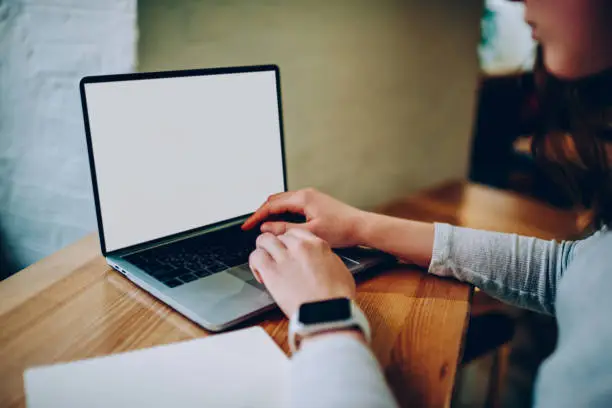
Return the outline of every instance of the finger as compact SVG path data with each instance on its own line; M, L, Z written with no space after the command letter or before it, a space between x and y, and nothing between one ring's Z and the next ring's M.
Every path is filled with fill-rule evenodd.
M257 221L253 221L254 216L265 206L271 201L275 199L284 195L291 194L294 192L282 192L280 193L276 193L269 196L268 197L247 220L243 223L242 228L243 230L247 230L250 229L258 223Z
M258 283L263 284L263 281L260 274L257 269L251 268L251 270L254 276Z
M241 226L241 229L245 231L252 229L257 223L258 222L253 221L254 217L262 208L264 206L268 203L267 199L263 204L261 204L249 218L247 218Z
M268 197L267 201L270 201L287 194L291 193L293 192L281 192L273 194Z
M304 240L294 235L287 234L283 234L278 236L278 239L285 244L285 245L289 250L290 251L299 249L300 245L302 245L304 241Z
M251 261L253 254L253 252L257 251L257 249L250 254L249 255L248 263L251 270L255 278L259 283L263 283L263 281L259 272L252 264L251 266Z
M286 258L287 249L283 242L279 240L276 236L270 233L264 233L259 236L256 241L256 247L264 250L268 252L276 262L279 262Z
M277 193L269 196L255 211L242 225L242 230L248 230L252 228L259 223L256 216L260 213L262 208L266 206L269 202L277 198L287 194L292 194L293 192L289 191L287 192Z
M316 236L316 235L309 230L297 228L287 229L286 235L292 235L300 239L312 241L317 241L321 239Z
M261 227L261 232L268 232L278 236L285 233L290 229L296 228L299 229L304 229L308 230L310 227L309 223L303 223L301 224L285 222L265 222Z
M288 212L298 213L304 215L304 207L299 195L293 192L290 192L279 196L265 203L250 217L245 222L242 227L243 229L247 230L252 228L256 225L263 221L271 215L278 214L282 214Z
M276 264L273 259L268 252L262 249L256 249L249 255L249 266L255 277L259 283L264 283L264 276L267 276L275 270Z

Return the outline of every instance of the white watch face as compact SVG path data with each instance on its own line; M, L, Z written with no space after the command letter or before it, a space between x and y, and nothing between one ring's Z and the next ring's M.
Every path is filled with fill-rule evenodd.
M299 310L299 322L304 325L310 325L349 320L352 316L351 303L349 299L343 298L339 298L318 302L306 303L301 306Z

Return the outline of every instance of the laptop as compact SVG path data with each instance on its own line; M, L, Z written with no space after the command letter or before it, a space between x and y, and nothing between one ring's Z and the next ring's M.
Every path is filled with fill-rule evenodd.
M248 265L248 255L253 251L258 230L243 232L239 227L270 194L287 191L279 67L271 65L85 77L79 82L101 250L110 266L152 295L208 330L221 331L275 306L265 287L256 281ZM351 271L358 272L388 259L380 254L358 249L347 249L340 256Z

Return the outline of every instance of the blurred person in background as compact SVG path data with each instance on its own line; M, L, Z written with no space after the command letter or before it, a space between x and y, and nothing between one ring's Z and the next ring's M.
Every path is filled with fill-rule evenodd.
M277 194L269 198L244 225L243 229L251 229L262 223L256 250L251 254L250 265L257 278L264 283L284 313L292 317L303 304L337 298L355 299L355 283L350 273L329 248L363 245L379 249L428 269L429 273L454 278L475 285L488 294L516 306L556 316L559 328L557 348L541 367L536 384L534 405L538 407L608 407L612 406L612 251L612 130L612 0L531 0L526 2L526 18L540 47L535 69L538 97L537 131L532 142L534 157L562 182L579 209L587 209L591 215L590 235L583 240L556 242L528 237L398 219L359 210L312 189ZM397 406L362 332L356 328L314 333L303 339L292 363L292 401L294 406L313 407L390 407ZM306 223L298 224L266 220L271 214L298 213L306 216Z

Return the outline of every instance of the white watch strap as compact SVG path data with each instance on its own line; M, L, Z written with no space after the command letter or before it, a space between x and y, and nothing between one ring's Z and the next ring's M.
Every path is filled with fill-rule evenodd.
M367 318L363 312L355 302L351 299L350 303L351 307L351 318L346 320L323 323L315 324L305 325L299 321L299 310L294 313L289 322L288 336L288 340L291 352L295 353L298 348L297 341L298 337L302 337L318 333L332 330L350 328L354 327L360 329L363 333L366 340L369 343L371 339L371 330Z

